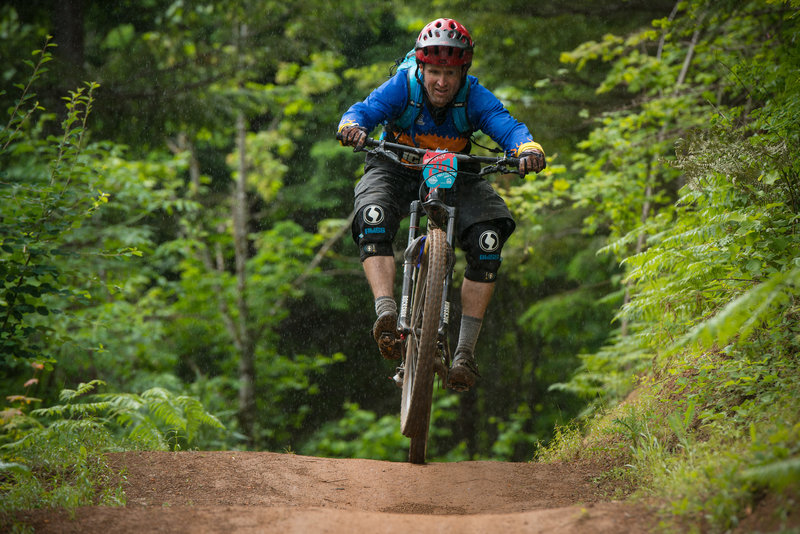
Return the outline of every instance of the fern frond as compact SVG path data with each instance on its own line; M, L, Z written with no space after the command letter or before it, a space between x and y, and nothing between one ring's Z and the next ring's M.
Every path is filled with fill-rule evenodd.
M68 389L62 389L59 396L59 400L63 402L70 402L77 398L93 391L96 387L105 385L104 381L96 379L86 383L80 383L76 390Z
M98 394L96 397L106 402L113 408L115 412L139 410L144 404L144 400L138 395L130 393L109 393L107 394Z
M800 457L796 457L778 461L762 466L755 467L744 471L742 475L744 479L752 481L775 488L782 489L791 484L800 482Z
M91 418L93 419L61 419L56 421L49 425L48 430L59 432L65 434L81 434L90 431L103 431L105 427L102 420Z
M146 447L156 450L169 450L160 430L152 419L144 417L137 424L133 426L129 434L129 438L134 441L141 443Z
M147 410L155 418L157 422L164 424L168 427L186 431L186 422L181 409L172 402L171 398L147 402Z
M183 409L185 414L186 428L186 438L188 442L193 442L201 425L221 429L225 429L224 425L213 415L207 412L200 401L194 397L184 396L179 396L176 401Z
M732 301L713 318L698 325L679 341L673 349L677 349L696 342L707 347L714 343L724 345L737 335L744 341L758 325L775 318L780 307L790 299L792 295L797 295L800 284L800 267L796 267L790 271L776 273L763 282Z
M30 473L30 468L26 465L14 462L6 462L0 459L0 473L5 472L10 472L16 474L25 474Z
M106 412L112 405L108 402L104 401L100 402L78 403L74 404L56 405L50 407L38 409L31 411L31 415L38 417L55 417L60 418L65 417L91 417Z

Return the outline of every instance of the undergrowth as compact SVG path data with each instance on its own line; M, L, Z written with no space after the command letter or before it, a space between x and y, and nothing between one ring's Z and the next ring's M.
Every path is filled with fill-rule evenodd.
M121 450L121 446L103 425L94 420L63 421L27 432L21 440L3 447L3 460L0 466L0 522L10 530L24 530L23 524L15 523L15 512L39 508L61 508L73 515L76 507L93 504L111 506L125 505L125 500L120 478L112 474L104 453Z
M121 476L112 473L106 459L106 453L133 450L182 450L199 441L203 427L220 431L225 429L214 416L206 412L198 400L192 397L175 395L160 388L153 388L139 395L127 393L95 393L95 388L102 386L103 382L95 380L73 390L65 388L60 395L61 403L45 408L28 411L23 407L2 411L0 441L0 520L12 529L23 529L23 525L15 522L15 512L37 508L61 508L73 514L76 507L90 505L121 505L125 503ZM28 401L33 399L17 396Z
M777 495L776 522L800 505L800 414L797 409L797 400L800 396L800 364L795 343L786 346L787 351L778 353L766 349L773 346L764 339L757 339L741 347L712 351L686 351L675 355L651 373L641 375L636 387L626 399L615 406L600 410L581 427L576 424L559 429L553 442L537 454L540 461L606 458L625 468L624 477L638 486L635 497L667 503L660 508L665 531L725 531L736 526L768 494Z
M705 65L693 63L711 77L688 84L705 92L716 75L717 98L709 107L709 92L686 108L684 117L656 123L676 133L668 148L643 142L634 145L659 152L652 170L665 180L653 189L648 209L622 230L617 213L612 213L616 230L603 252L616 255L624 267L627 299L618 316L621 332L597 353L581 355L582 365L571 380L556 387L594 400L582 421L560 429L555 440L537 454L541 460L602 457L614 461L637 487L636 497L658 505L665 531L727 532L738 527L767 499L774 512L769 529L799 528L800 488L800 254L800 164L797 153L800 118L796 40L800 23L794 2L748 2L735 7L718 2L679 2L675 18L658 22L672 33L662 35L658 50L666 52L673 37L694 35L700 45L709 34L734 39L738 46L727 48L716 40L712 46L718 54L736 50L729 65L721 69L721 54ZM598 129L582 158L593 163L598 155L618 153L621 143L605 134L621 131L625 140L637 139L643 123L637 120L653 103L644 98L630 109L603 117L607 130ZM607 83L622 84L612 72L624 72L628 80L638 74L652 96L678 95L685 87L671 86L673 77L649 78L656 69L671 66L664 54L642 71L610 56L612 71ZM689 67L691 58L680 39L676 41L683 68ZM606 165L592 179L636 166ZM657 208L654 191L663 186L665 194ZM674 112L677 104L671 99L663 108ZM669 92L658 84L661 79L670 81ZM615 209L637 203L612 203Z

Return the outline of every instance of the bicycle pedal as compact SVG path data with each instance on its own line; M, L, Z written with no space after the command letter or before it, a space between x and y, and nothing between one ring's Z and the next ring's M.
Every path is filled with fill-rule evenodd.
M392 377L391 378L397 386L401 388L403 387L404 379L404 368L402 367L398 367L396 371L396 374Z

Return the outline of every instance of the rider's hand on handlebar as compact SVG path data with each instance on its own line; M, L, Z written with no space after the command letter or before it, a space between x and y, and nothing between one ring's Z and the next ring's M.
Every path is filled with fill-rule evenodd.
M360 151L365 145L367 137L367 133L364 128L357 126L349 126L344 128L340 131L341 143L346 146L353 146L355 151Z
M537 150L529 150L531 151L526 151L519 155L519 173L521 177L530 172L540 173L546 166L545 156L544 153Z

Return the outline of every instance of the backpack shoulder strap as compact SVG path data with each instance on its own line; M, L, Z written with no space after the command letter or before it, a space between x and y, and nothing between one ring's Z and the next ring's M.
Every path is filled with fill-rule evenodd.
M399 118L393 122L398 128L403 129L409 128L414 122L420 114L424 102L423 93L423 89L416 75L418 67L415 65L406 69L408 85L408 95L407 104L403 112Z
M467 114L467 104L469 95L470 83L468 79L466 81L457 94L452 107L454 123L460 134L465 135L469 135L473 130Z

